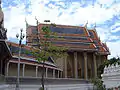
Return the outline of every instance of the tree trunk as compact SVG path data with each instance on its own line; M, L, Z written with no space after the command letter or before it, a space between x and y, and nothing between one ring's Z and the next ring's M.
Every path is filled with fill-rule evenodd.
M41 82L42 86L42 90L45 90L44 83L44 75L45 71L44 62L46 61L43 61L43 65L42 74Z

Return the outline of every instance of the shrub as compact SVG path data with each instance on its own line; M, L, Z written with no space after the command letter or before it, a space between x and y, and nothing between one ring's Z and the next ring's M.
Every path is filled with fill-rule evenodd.
M106 90L104 84L103 86L103 81L102 80L98 78L93 78L95 79L91 79L91 83L92 83L96 86L97 90Z

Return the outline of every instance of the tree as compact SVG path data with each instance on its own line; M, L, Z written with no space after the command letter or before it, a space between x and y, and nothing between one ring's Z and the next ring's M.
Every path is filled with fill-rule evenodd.
M106 90L104 84L103 86L103 81L99 78L95 78L90 80L92 84L93 83L96 87L92 90Z
M117 58L114 57L110 59L105 61L104 63L99 66L97 72L98 70L97 74L98 72L98 77L101 78L101 74L103 74L103 72L106 65L107 67L110 63L110 65L114 64L118 62L119 65L120 63L120 58L119 57Z
M44 37L39 40L41 41L37 42L38 48L33 48L35 47L31 48L31 52L34 57L35 57L38 62L42 62L43 63L42 76L41 82L42 84L42 90L44 90L44 77L45 69L44 64L45 66L45 61L47 61L49 57L55 57L60 58L58 57L63 57L67 56L67 51L66 53L67 48L65 47L59 47L55 45L54 45L53 41L59 39L58 37L57 39L57 33L51 32L50 28L48 28L52 25L47 25L42 27L42 32ZM55 27L55 24L54 25Z

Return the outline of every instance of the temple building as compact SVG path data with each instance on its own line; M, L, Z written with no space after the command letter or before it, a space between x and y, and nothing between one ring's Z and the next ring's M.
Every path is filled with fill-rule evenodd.
M22 46L21 50L20 63L20 77L41 77L43 67L43 63L42 62L38 62L30 52L31 48L31 46L23 45ZM19 44L18 44L11 42L7 42L8 47L9 46L12 56L12 57L9 61L8 63L7 61L6 72L6 76L17 76L17 69L18 61L19 55L18 57L19 48ZM50 56L48 59L49 60L44 63L45 67L45 78L58 78L62 77L62 70L55 65L54 62Z
M31 47L37 47L38 45L36 42L44 40L44 35L42 31L42 27L44 26L48 26L49 25L52 32L56 32L57 34L58 39L54 39L52 36L51 39L50 39L54 45L61 47L65 47L69 49L67 50L68 56L65 58L62 57L57 59L50 57L48 59L44 64L45 64L45 77L48 78L73 78L86 79L86 80L90 78L97 77L97 69L101 63L102 64L106 59L107 61L107 57L110 53L108 48L106 44L101 42L100 38L98 36L95 28L91 30L88 30L86 26L81 27L81 26L58 25L51 24L43 24L41 23L36 26L27 25L26 30L26 45L22 45L22 50L20 58L20 77L41 77L42 70L43 68L43 62L38 62L30 53L26 53L24 52L29 52ZM9 76L17 76L17 71L18 61L19 55L18 57L19 48L19 44L13 43L14 42L9 42L8 43L6 34L7 30L4 27L4 15L1 8L1 5L0 6L0 75ZM0 4L1 4L1 1L2 0L0 0Z
M54 45L61 47L63 47L63 46L68 48L68 52L67 50L68 55L66 58L66 59L61 58L57 59L54 59L54 61L58 68L59 68L63 71L62 73L62 77L65 78L76 78L87 79L92 78L97 76L97 69L101 63L102 64L106 59L107 61L107 57L110 53L108 48L106 44L101 42L100 38L98 36L95 28L92 30L88 30L86 26L86 24L84 27L78 26L61 25L48 24L43 24L41 23L36 26L34 26L28 25L27 29L26 30L26 43L28 46L32 46L34 47L38 46L36 42L44 40L44 35L42 31L42 27L44 26L48 26L49 25L50 29L52 32L56 32L57 34L58 39L55 39L51 37L51 39L50 39Z

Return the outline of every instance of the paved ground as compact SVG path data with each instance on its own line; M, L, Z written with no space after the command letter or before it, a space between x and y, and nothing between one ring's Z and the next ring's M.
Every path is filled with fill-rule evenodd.
M93 86L88 80L80 79L63 78L57 78L59 79L55 78L45 78L45 84L46 90L93 90ZM20 81L20 90L39 90L39 89L41 86L41 78L34 78L26 77L22 78L21 76ZM0 90L15 90L16 82L16 77L7 77L4 79L6 79L5 81L6 85L0 85Z
M46 90L93 90L93 87L90 83L89 85L83 84L71 84L67 85L48 85L44 86L46 87ZM41 85L20 85L20 90L39 90L40 86ZM15 85L0 85L0 90L15 90Z
M70 84L89 84L90 82L88 80L80 79L64 78L45 78L44 81L46 85L58 85L63 84L61 85ZM40 85L41 83L41 78L31 77L23 77L25 78L21 77L20 80L20 84L24 85L28 84L29 85ZM6 83L9 84L15 84L17 79L15 78L17 77L6 77Z

